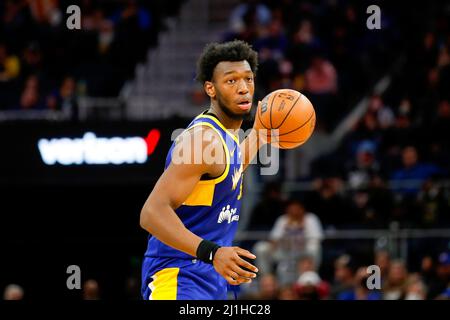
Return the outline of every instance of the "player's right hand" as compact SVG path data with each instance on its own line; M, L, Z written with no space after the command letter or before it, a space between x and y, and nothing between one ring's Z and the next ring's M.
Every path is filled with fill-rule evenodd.
M262 101L259 101L258 103L254 121L253 128L256 132L258 139L260 145L262 145L270 143L271 139L271 130L264 127L260 120L258 119L258 115L259 111L261 108Z
M246 257L250 259L254 259L257 257L245 249L237 247L220 247L216 252L214 256L213 265L216 271L226 279L229 284L234 285L238 285L242 283L250 283L252 278L256 278L256 273L254 273L259 271L255 266L245 260L240 256ZM250 270L251 271L244 270L243 268Z

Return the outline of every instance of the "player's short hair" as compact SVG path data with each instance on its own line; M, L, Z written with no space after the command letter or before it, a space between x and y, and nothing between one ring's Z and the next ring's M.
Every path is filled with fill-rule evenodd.
M230 42L220 43L210 43L206 45L197 63L197 74L196 79L202 83L212 80L214 70L218 63L225 61L241 61L246 60L249 64L252 71L256 76L258 61L257 54L248 43L240 40L235 40Z

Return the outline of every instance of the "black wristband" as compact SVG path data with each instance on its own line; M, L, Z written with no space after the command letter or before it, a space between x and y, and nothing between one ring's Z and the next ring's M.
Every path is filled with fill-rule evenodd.
M196 251L197 258L202 261L206 263L213 264L213 262L214 256L216 252L221 246L211 241L207 240L202 240L199 245Z

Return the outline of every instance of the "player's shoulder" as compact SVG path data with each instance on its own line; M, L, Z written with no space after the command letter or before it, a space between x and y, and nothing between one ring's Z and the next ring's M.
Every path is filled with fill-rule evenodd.
M176 140L176 144L182 147L191 146L195 145L204 148L210 146L218 145L222 146L222 138L219 132L218 132L211 127L205 124L199 123L198 125L188 128L183 132L180 135Z
M224 163L226 157L225 146L218 132L208 126L200 125L187 129L178 136L175 141L175 145L171 154L172 162L179 158L184 161L174 161L178 163L185 163L207 164L211 165Z

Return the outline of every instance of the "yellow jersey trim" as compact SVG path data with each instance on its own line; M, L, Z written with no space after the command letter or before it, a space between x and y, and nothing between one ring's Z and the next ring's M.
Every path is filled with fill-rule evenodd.
M187 129L189 130L192 128L204 125L209 127L213 129L216 133L217 132L223 144L225 150L226 160L226 166L225 170L222 175L216 178L209 180L201 180L197 183L200 184L208 184L212 183L217 184L223 181L227 176L229 172L230 162L230 152L226 143L218 129L216 128L211 124L207 122L199 122Z
M182 204L188 206L211 206L213 202L215 189L215 185L221 182L228 176L230 165L230 156L228 147L226 143L218 129L211 124L207 122L199 122L187 129L194 128L200 126L207 126L215 130L219 136L221 140L225 150L226 160L226 166L224 171L219 177L209 180L202 180L198 181L196 185L190 194L187 198Z
M220 121L216 118L212 116L208 115L201 114L195 119L200 118L207 118L211 120L212 120L224 130L227 134L231 136L234 141L239 145L239 139L227 129L226 129Z
M214 196L215 187L216 185L212 183L206 184L201 184L197 183L195 187L188 197L183 203L183 205L190 206L211 206L213 202Z
M149 283L149 287L151 291L150 300L177 300L177 287L178 283L177 279L179 271L179 268L165 268L155 273L152 277L153 281Z

